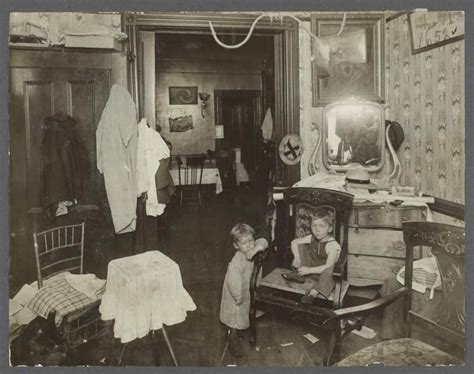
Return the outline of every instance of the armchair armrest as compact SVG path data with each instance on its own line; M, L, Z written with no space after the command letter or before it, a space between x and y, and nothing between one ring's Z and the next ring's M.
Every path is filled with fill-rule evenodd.
M401 287L391 294L383 297L379 299L357 306L338 309L332 311L332 316L325 321L322 325L326 325L336 320L340 320L355 317L365 317L378 310L386 307L394 302L408 292L408 288L404 287Z

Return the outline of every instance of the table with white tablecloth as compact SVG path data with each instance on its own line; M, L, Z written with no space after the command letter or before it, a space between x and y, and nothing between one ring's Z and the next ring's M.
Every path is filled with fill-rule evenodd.
M135 339L144 337L151 331L161 329L167 341L164 325L174 325L184 321L188 312L197 309L191 297L183 286L180 270L177 263L159 251L150 251L140 254L116 259L109 262L106 287L100 307L101 316L103 320L115 319L114 326L114 337L121 339L121 343L127 343ZM171 346L169 345L170 352L172 352Z
M216 184L216 194L223 192L222 182L218 168L203 168L202 179L201 184ZM170 173L175 184L175 185L179 185L179 173L178 169L170 169Z

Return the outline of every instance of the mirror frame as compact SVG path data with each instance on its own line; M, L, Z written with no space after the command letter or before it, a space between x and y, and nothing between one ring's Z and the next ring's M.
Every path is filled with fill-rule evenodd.
M378 103L358 98L352 97L351 98L335 102L326 106L323 111L322 116L322 150L321 159L326 169L337 171L346 171L352 168L345 166L336 166L328 162L328 148L327 139L328 135L327 122L327 113L335 107L346 105L357 105L359 104L372 106L381 112L381 126L379 136L379 140L381 144L381 159L377 165L367 166L362 167L369 172L375 172L380 170L384 167L385 161L385 121L384 108Z

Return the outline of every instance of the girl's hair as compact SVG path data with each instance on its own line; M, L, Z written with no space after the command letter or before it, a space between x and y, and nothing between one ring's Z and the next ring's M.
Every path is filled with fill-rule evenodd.
M255 236L255 232L253 228L247 224L243 223L237 223L232 229L230 233L230 239L233 244L237 243L239 238L246 236L250 236L254 237Z
M311 222L312 222L317 219L320 219L326 222L329 226L334 227L334 212L330 210L318 210L313 216L312 214Z

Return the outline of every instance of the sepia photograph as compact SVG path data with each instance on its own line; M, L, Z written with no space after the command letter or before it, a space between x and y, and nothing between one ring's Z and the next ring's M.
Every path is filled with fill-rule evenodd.
M468 361L466 302L465 177L466 70L465 12L454 6L445 10L420 9L311 11L169 12L148 11L56 12L10 12L8 30L8 120L9 206L8 339L10 367L251 367L266 368L363 367L379 364L389 367L466 367Z

